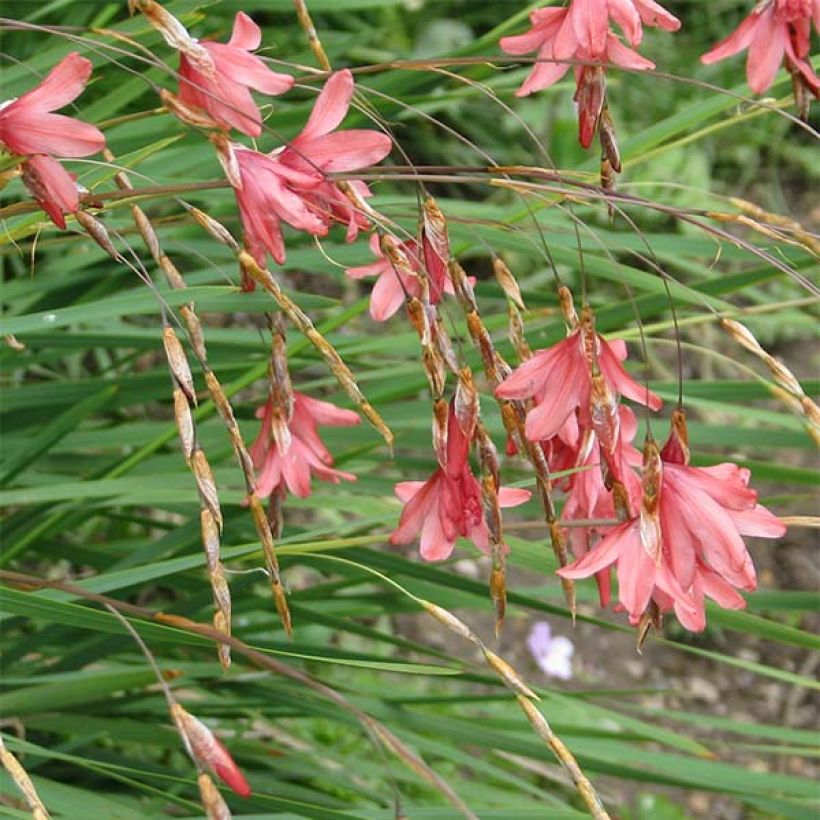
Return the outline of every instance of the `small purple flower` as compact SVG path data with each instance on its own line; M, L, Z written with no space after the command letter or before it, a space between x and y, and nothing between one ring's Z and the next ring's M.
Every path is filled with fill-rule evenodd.
M573 677L571 660L574 652L574 646L571 640L562 636L553 637L550 625L545 620L534 623L527 640L528 647L533 657L540 668L546 675L564 680L569 680Z

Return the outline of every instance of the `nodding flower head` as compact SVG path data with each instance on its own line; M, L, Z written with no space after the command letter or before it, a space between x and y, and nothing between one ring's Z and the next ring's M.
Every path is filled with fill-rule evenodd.
M246 13L240 12L236 15L231 39L225 44L203 39L199 44L211 56L212 66L209 71L181 50L179 73L180 77L179 96L187 104L205 110L216 123L226 129L234 128L251 137L259 137L262 131L262 120L260 112L250 93L250 88L268 95L280 95L289 90L295 82L291 76L275 72L268 68L263 61L252 53L261 44L261 29Z

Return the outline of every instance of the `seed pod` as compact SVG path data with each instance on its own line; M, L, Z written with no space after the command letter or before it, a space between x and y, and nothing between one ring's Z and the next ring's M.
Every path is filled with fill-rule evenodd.
M107 228L102 222L83 210L77 210L74 215L80 225L84 228L86 232L109 256L118 261L122 258L114 246L110 238Z
M173 392L175 419L179 434L183 453L186 461L190 459L193 453L195 446L195 431L193 419L188 400L181 388L175 387Z
M196 207L190 206L187 209L189 215L214 238L221 243L229 247L235 252L239 251L240 247L230 232L217 220L210 217L207 213Z
M520 310L527 310L523 301L518 283L516 279L504 261L499 256L494 256L492 261L494 274L506 297L510 301Z
M472 373L469 368L465 366L460 373L454 396L454 407L456 419L464 435L468 440L472 438L475 431L479 415L479 403L478 394L473 381Z
M198 783L201 801L208 820L231 820L232 815L227 805L209 775L203 772L198 775Z
M234 151L234 145L224 133L210 133L209 139L216 149L218 159L228 181L232 187L238 190L242 190L242 183L240 167Z
M616 173L620 173L622 169L620 156L613 122L609 113L608 107L605 103L600 114L598 134L604 158L608 161L612 171Z
M430 298L434 304L439 302L443 294L447 273L447 267L450 260L450 247L446 221L435 199L428 196L424 202L422 214L421 234L422 254L425 268L430 280Z
M558 287L558 294L562 312L564 317L565 322L571 330L578 326L579 322L579 318L575 310L571 289L564 285Z
M483 650L483 655L492 668L496 671L505 683L514 691L526 697L537 701L539 698L526 684L515 669L501 657L485 647Z
M32 812L33 820L49 820L50 816L39 796L34 785L26 771L16 758L6 747L0 736L0 762L9 775L11 779L23 794L28 805Z
M183 348L172 327L166 325L163 330L163 342L169 366L177 384L182 390L187 398L192 404L196 405L197 401L192 374Z
M210 465L202 448L196 447L190 460L190 466L196 480L200 496L205 505L212 514L221 532L223 522L215 480Z

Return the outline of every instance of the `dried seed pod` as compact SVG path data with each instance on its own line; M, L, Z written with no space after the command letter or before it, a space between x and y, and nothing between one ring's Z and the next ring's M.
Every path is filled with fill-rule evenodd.
M200 798L208 820L231 820L232 815L227 805L210 777L207 773L202 772L198 776L198 783L200 794Z
M188 206L187 210L189 215L214 238L221 243L227 246L235 252L239 252L240 246L226 228L218 221L210 216L205 212L193 206Z
M193 419L188 400L181 388L175 386L173 393L175 420L179 433L183 454L186 460L190 460L195 447L195 431Z
M26 771L16 758L6 747L0 736L0 762L12 780L24 796L27 804L32 813L33 820L49 820L50 816L39 796L34 785Z
M566 285L561 285L558 289L559 300L562 312L565 322L571 330L575 328L579 325L579 318L574 307L574 303L571 290Z
M254 492L248 495L248 502L257 532L260 538L274 602L285 632L290 637L292 633L292 626L290 613L284 589L281 582L273 535L270 524L260 501Z
M102 222L83 210L78 210L74 214L77 221L94 241L100 247L110 256L117 261L121 261L121 255L114 246L110 238L107 228Z
M471 370L467 367L463 367L460 372L454 396L454 410L459 426L467 439L472 439L479 416L479 401Z
M620 156L613 122L609 113L608 107L605 103L600 114L598 134L604 158L608 161L612 171L616 173L620 173L622 169Z
M424 201L422 213L421 236L422 254L425 268L430 280L430 297L433 303L437 303L443 295L447 272L447 268L451 255L446 221L437 203L433 197L428 196Z
M210 133L209 139L216 149L218 159L228 181L234 189L242 190L242 182L239 164L234 151L234 145L226 135L222 133Z
M446 468L448 460L448 452L447 448L448 436L448 403L442 398L438 398L433 400L433 410L432 433L433 449L439 464L442 468Z
M168 363L177 385L181 388L185 395L192 404L196 405L197 401L192 374L184 349L171 326L167 325L163 328L163 343Z
M201 448L196 447L189 462L196 481L200 496L203 502L215 519L221 532L223 523L217 490L212 470L205 454Z
M526 310L517 280L504 261L499 256L494 256L492 261L494 274L506 297L510 301L520 310Z
M539 700L539 698L526 684L515 669L507 662L495 653L485 647L483 650L484 657L492 668L497 672L504 682L515 692L533 700Z

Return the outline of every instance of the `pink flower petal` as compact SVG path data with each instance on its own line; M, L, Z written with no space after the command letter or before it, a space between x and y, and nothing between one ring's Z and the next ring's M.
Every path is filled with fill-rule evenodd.
M704 64L711 64L736 54L748 48L760 21L760 12L755 10L741 22L737 29L700 58Z
M354 89L354 82L350 70L345 69L330 76L315 103L311 114L306 125L299 137L306 140L325 135L333 131L342 121L348 112Z
M531 491L521 488L514 488L501 486L498 491L498 503L501 508L505 508L516 507L529 501L532 495Z
M391 269L384 271L372 289L369 312L374 321L384 321L396 313L405 302L405 295L397 273Z
M326 173L354 171L377 163L390 153L393 143L387 135L371 130L358 130L354 129L336 132L309 139L299 138L293 142L292 150L297 151L312 165Z
M22 95L9 106L19 109L51 111L61 108L75 100L83 90L89 79L92 71L92 65L90 61L76 52L72 52L62 59L34 89Z
M774 11L770 9L764 11L761 17L761 22L754 33L750 43L746 69L749 87L755 94L761 94L770 87L782 62L788 33L785 26L776 24L773 17Z
M252 51L257 49L261 43L262 33L258 25L245 13L240 11L236 14L231 38L228 43L229 46L247 51Z
M620 525L612 529L594 548L579 559L565 567L557 570L557 574L564 578L573 579L586 578L610 566L618 560L622 552L632 548L637 542L637 548L642 549L636 524L632 521Z

